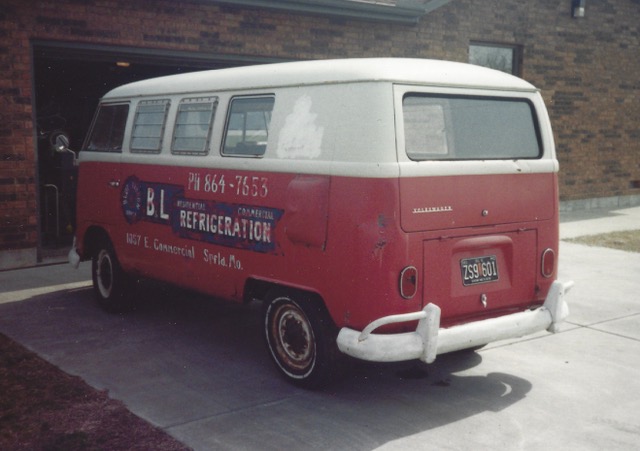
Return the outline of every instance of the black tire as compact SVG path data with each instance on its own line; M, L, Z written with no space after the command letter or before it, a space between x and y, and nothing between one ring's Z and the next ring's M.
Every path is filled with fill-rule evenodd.
M322 387L336 380L342 374L341 355L336 342L337 330L322 303L312 297L292 291L272 293L267 300L264 318L264 329L266 341L271 356L278 369L287 380L300 387L313 389Z
M98 303L104 310L110 313L123 313L131 310L132 306L131 295L130 297L131 285L129 279L122 269L119 263L111 242L106 240L97 247L92 259L92 276L94 292Z

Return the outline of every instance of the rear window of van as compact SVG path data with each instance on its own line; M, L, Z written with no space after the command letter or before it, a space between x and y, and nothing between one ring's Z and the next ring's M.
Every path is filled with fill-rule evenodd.
M534 108L526 99L408 94L403 99L404 132L406 154L413 160L473 160L496 159L535 159L541 156L542 150L539 130Z

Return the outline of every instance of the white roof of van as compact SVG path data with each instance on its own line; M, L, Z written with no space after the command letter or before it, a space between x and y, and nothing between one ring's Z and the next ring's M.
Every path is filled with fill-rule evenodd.
M344 83L364 81L387 81L401 83L440 86L482 88L531 91L537 89L524 80L502 72L470 64L437 60L394 58L363 58L361 59L336 59L280 63L196 72L155 78L127 84L114 89L105 95L104 99L200 92L217 92L230 90L261 89L275 87L313 85L329 83Z

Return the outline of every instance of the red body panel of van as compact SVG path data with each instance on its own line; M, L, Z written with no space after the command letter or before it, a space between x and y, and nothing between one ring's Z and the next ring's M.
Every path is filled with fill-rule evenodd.
M555 174L505 175L386 179L210 170L149 165L122 165L85 164L80 180L80 192L91 190L87 185L104 185L103 195L79 204L79 215L86 223L106 225L123 269L143 276L166 281L217 296L242 301L246 281L253 278L317 292L323 299L336 325L362 328L378 317L419 310L430 301L442 306L443 325L529 308L542 302L553 278L543 277L539 268L542 251L557 244L555 205L532 205L531 198L553 198ZM496 276L465 285L463 260L488 257ZM407 265L418 268L418 296L406 300L399 292L399 275Z

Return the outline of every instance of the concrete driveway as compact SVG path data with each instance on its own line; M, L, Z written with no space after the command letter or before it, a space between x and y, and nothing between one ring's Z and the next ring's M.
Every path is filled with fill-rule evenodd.
M570 294L571 316L560 332L493 344L478 352L440 356L432 366L410 363L383 365L354 362L352 372L344 381L321 392L299 390L283 381L272 366L261 338L260 307L231 305L158 284L142 284L139 310L125 316L109 315L96 308L91 291L89 265L83 264L78 272L64 265L0 272L0 330L69 373L80 376L97 389L107 389L112 397L122 400L132 411L195 449L321 449L385 450L426 449L594 449L638 449L640 432L640 254L562 242L560 278L577 282ZM593 217L569 217L562 223L563 236L572 236L571 229L587 231L596 223L622 221L640 229L640 208L606 213Z

